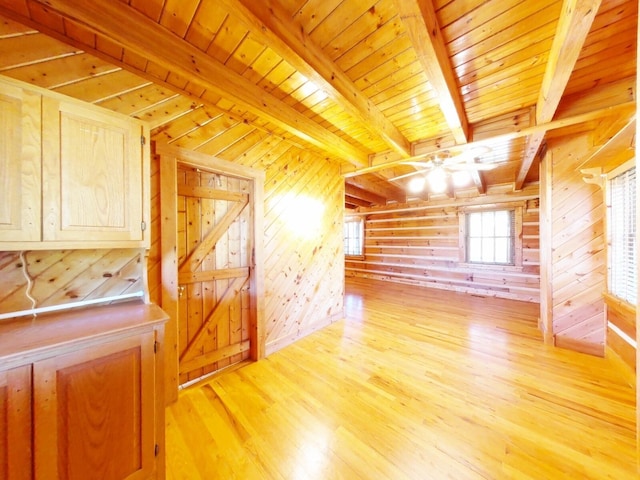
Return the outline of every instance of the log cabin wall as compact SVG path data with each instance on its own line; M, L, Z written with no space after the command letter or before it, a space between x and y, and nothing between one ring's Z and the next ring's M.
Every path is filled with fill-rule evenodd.
M532 185L520 192L502 193L495 191L482 196L412 203L381 208L359 208L357 215L364 218L365 226L364 258L346 258L346 276L370 278L496 297L508 298L530 302L539 302L539 193L537 185ZM460 214L466 207L486 205L488 209L508 205L518 204L522 206L521 253L520 265L503 267L483 266L464 263L464 254L461 250Z
M606 249L605 220L606 210L602 191L598 186L584 182L579 169L593 149L589 135L579 133L567 137L550 139L545 157L542 163L541 184L542 217L547 219L541 226L541 242L545 250L542 255L543 280L541 294L541 323L548 341L558 346L597 355L604 356L605 332L605 314L603 293L606 289Z

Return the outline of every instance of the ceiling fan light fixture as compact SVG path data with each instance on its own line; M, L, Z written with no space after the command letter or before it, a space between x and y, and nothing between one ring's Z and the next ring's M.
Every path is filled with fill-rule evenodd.
M452 172L452 181L455 187L463 187L468 185L471 181L471 177L470 173L466 170L458 170Z
M447 175L444 169L440 166L436 166L428 175L428 179L430 190L434 193L441 193L445 191L447 187Z
M418 176L411 179L408 184L408 188L410 192L415 193L419 193L423 191L426 183L426 180L424 176Z

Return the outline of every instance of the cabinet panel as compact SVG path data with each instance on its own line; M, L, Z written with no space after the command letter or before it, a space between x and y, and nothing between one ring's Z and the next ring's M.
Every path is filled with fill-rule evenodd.
M143 241L143 232L141 225L143 218L143 148L141 144L142 128L138 121L58 99L44 97L43 102L43 117L48 120L43 126L43 241Z
M0 372L0 478L8 480L27 480L32 478L31 419L31 369L28 365Z
M0 92L0 241L36 241L40 239L40 221L41 213L40 194L41 172L41 121L40 108L41 96L18 88L6 86Z
M150 332L121 340L36 362L33 367L34 389L34 420L35 476L36 480L55 479L86 479L98 477L105 480L150 478L154 470L154 374L154 333Z

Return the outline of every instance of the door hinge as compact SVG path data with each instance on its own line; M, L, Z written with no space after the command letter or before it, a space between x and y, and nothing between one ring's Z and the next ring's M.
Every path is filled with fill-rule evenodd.
M158 444L155 444L154 451L154 456L158 457L157 456L159 455L160 448Z
M159 343L156 341L154 341L154 345L153 346L154 350L154 354L157 353L157 352L159 348Z
M146 138L143 136L141 136L140 139L141 144L143 147L146 143Z
M141 221L141 231L145 231L147 226L145 221Z

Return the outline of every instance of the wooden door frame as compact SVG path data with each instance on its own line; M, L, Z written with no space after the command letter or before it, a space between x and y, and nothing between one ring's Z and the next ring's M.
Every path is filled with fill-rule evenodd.
M179 386L178 360L179 356L178 339L178 286L177 229L177 167L178 163L250 181L250 204L253 235L253 251L251 255L249 284L250 300L250 359L255 361L264 357L265 351L264 316L264 187L265 175L264 171L236 164L208 155L167 145L154 143L154 155L158 155L160 162L160 201L161 271L162 285L161 298L162 308L170 317L165 326L165 344L164 348L165 368L165 396L167 404L176 400Z

